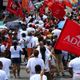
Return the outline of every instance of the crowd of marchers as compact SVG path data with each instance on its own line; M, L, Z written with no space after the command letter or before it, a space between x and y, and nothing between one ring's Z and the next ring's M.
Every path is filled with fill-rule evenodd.
M60 21L64 21L68 18L73 19L79 22L80 24L80 12L76 10L78 9L73 9L73 11L67 15L62 19L61 20L54 18L56 17L51 16L50 12L47 14L40 15L39 13L34 14L30 14L25 17L25 19L21 19L20 25L15 25L14 24L15 28L11 29L10 28L4 29L0 31L0 79L3 80L10 80L10 67L12 67L12 71L14 79L15 80L15 78L20 78L20 67L21 63L24 63L26 68L25 69L28 73L29 71L30 76L29 80L52 80L57 76L65 76L65 70L71 73L70 74L72 77L73 75L73 80L80 80L80 65L79 67L80 62L80 58L79 57L75 58L76 56L73 55L66 51L60 50L55 49L54 47L58 39L61 32L61 29L57 27ZM25 57L23 58L22 59L22 54ZM20 22L20 19L19 20ZM13 26L13 23L12 24Z

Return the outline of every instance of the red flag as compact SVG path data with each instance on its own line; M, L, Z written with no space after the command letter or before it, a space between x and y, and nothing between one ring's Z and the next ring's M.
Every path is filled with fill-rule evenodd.
M14 4L16 3L12 0L8 0L7 10L11 13L17 15L15 16L25 17L24 13L23 15L22 7L20 3ZM18 6L17 7L17 5L18 5Z
M69 0L65 0L61 3L64 4L64 5L69 7L72 8L72 5Z
M40 15L45 14L45 9L46 5L44 3L39 9L39 11Z
M63 5L58 2L54 2L56 3L53 3L53 5L49 7L52 12L52 15L57 18L59 19L63 19L63 18L65 15L65 11L63 6L61 6Z
M48 7L52 6L53 3L57 1L53 0L44 0L44 5L45 3Z
M28 5L29 1L30 0L22 0L22 8L26 10L27 10L28 13L30 13L30 8L28 7L29 3Z
M28 13L30 13L30 11L35 9L34 4L33 6L32 0L22 0L22 8L26 10L27 10Z
M11 13L12 13L16 15L17 15L17 10L13 7L16 7L15 2L14 4L13 0L8 0L7 10Z
M52 4L57 2L63 4L61 5L65 7L66 6L67 6L71 8L72 8L72 5L70 1L68 0L45 0L44 3L45 1L46 5L51 6Z
M76 22L72 20L67 20L63 29L58 40L57 41L55 45L55 49L64 50L69 52L78 56L80 56L80 25Z

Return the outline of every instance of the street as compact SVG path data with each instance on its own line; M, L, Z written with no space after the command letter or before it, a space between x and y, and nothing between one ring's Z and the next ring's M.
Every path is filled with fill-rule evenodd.
M11 71L11 76L10 80L29 80L29 74L26 72L25 65L21 65L20 78L15 78L17 79L14 78L12 73ZM66 76L62 77L55 77L57 78L52 80L71 80L73 79L69 77L69 73L67 72L65 72Z

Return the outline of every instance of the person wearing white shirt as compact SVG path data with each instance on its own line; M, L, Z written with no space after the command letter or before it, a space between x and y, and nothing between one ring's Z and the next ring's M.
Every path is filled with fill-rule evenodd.
M28 59L30 57L33 51L34 46L35 44L34 37L31 32L27 34L29 35L26 37L26 43L27 41L26 45L27 47L27 51Z
M22 36L22 34L25 34L27 37L28 32L27 34L27 30L23 31L22 29L19 33L18 31L18 39L24 38Z
M38 38L39 37L34 36L33 40L34 38L34 47L37 47L39 43Z
M38 58L38 54L39 54L38 50L34 50L34 55L33 53L34 56L29 59L27 65L26 66L26 70L28 70L29 68L30 72L30 77L34 75L36 72L35 71L35 67L36 65L40 65L41 66L41 70L44 70L44 61L42 59Z
M1 45L1 51L2 53L5 52L6 48L4 45Z
M44 27L44 22L41 20L39 20L39 27L42 28Z
M6 46L2 44L2 39L0 39L0 53L4 53L6 49Z
M73 80L80 80L80 57L77 57L73 59L69 62L68 67L69 67L69 71L71 74L72 76L73 74Z
M23 51L22 48L18 45L17 41L14 41L13 45L10 47L11 57L13 69L13 73L15 78L16 78L16 72L17 70L17 75L19 78L20 74L20 66L21 58L21 54L19 54Z
M44 14L43 13L43 18L42 16L43 20L44 20L48 18L48 16Z
M27 29L24 30L20 29L18 31L17 37L19 41L22 37L23 32L27 37L28 32L27 34Z
M44 44L41 40L40 42L40 47L39 45L37 49L39 52L39 56L38 57L42 59L43 59L43 60L45 64L45 70L44 74L47 76L48 80L52 80L51 77L50 73L50 69L49 65L50 57L51 55L55 60L56 58L55 57L50 51Z
M52 32L53 36L57 36L57 38L59 38L61 31L60 29L54 29Z
M2 71L3 65L1 61L0 62L0 80L8 80L8 78L6 73L3 69Z
M40 65L36 65L35 68L36 75L35 73L34 75L30 77L30 80L47 80L47 78L41 71L41 66Z
M0 61L2 62L3 66L3 70L5 71L8 78L8 80L10 79L10 72L11 60L7 58L3 57L0 57Z
M9 80L10 76L10 69L9 69L11 65L11 60L7 58L5 58L6 54L5 53L6 47L5 46L1 44L0 46L0 61L2 62L3 66L3 70L5 71L8 78ZM1 43L1 39L0 42Z
M26 40L27 37L25 33L23 33L22 35L22 39L21 37L19 41L18 40L19 44L23 50L23 53L22 53L24 56L23 60L24 58L23 62L24 61L28 58L26 48L27 47L26 43L27 45Z
M22 28L21 27L18 31L17 37L19 41L22 37L23 32L27 37L28 32L27 34L27 29L25 23L24 25L23 23Z
M35 29L33 27L34 24L29 24L29 27L27 27L27 33L31 32L35 32Z

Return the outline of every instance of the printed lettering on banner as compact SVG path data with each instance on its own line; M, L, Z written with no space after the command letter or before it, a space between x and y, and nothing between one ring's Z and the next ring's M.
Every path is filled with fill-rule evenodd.
M80 26L76 21L70 20L68 19L65 24L63 29L62 30L62 31L59 38L56 43L54 48L56 49L63 50L67 51L78 56L80 56Z

